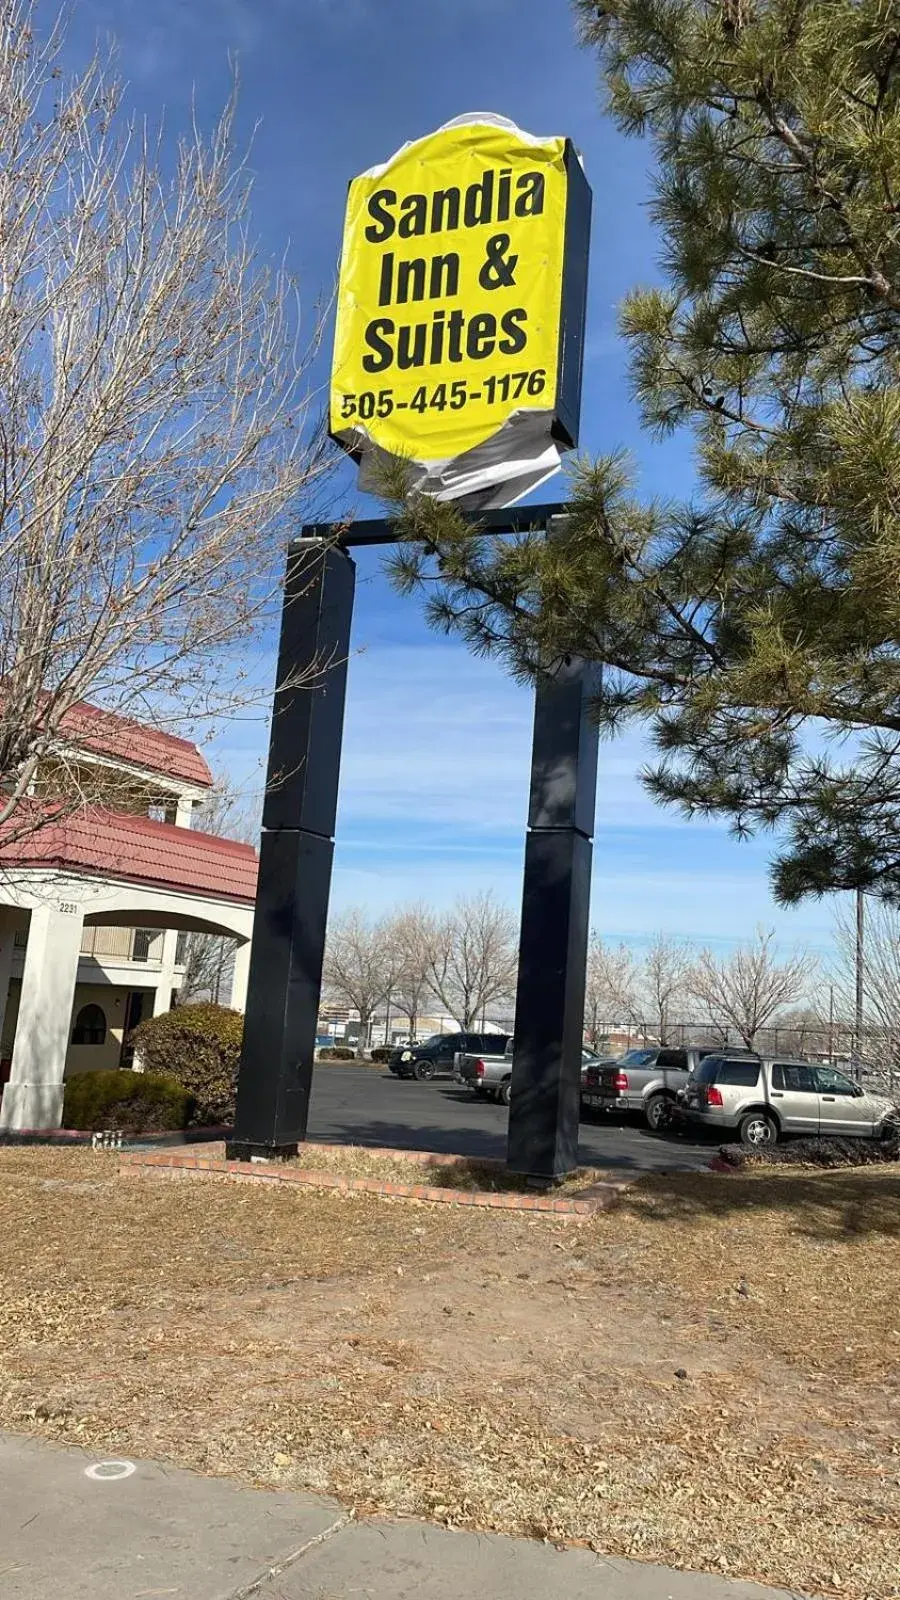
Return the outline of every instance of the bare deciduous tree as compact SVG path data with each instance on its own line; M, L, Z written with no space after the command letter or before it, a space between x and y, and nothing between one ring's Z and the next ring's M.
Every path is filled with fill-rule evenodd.
M517 928L515 918L508 908L496 902L490 892L459 899L452 912L438 921L430 970L431 988L449 1014L454 1016L463 1030L468 1031L485 1016L488 1007L502 1000L510 999L514 991L517 960Z
M855 1047L869 1067L887 1064L893 1085L894 1074L900 1061L900 912L886 903L867 897L865 903L863 954L863 1035ZM855 1009L856 952L856 914L839 906L834 921L835 965L833 971L838 1016L847 1032L852 1028Z
M390 933L395 951L396 973L392 996L402 1015L407 1019L410 1039L415 1039L419 1019L431 990L431 975L435 954L436 932L437 925L433 914L420 904L400 910L390 921Z
M79 711L85 701L144 721L192 728L265 691L248 679L246 643L265 626L281 569L283 540L331 454L306 425L303 397L310 351L300 349L296 295L285 273L260 262L247 235L249 170L233 151L233 99L208 139L194 130L170 161L159 136L123 121L120 93L97 58L74 80L63 70L60 26L41 38L34 0L0 0L0 242L0 821L6 839L39 825L48 809L29 800L45 764L58 775L55 808L92 799L91 778L101 770L70 760Z
M231 970L237 941L226 936L193 931L185 935L183 947L183 972L178 993L178 1004L207 998L219 1003ZM260 836L256 808L247 796L236 790L224 777L217 781L202 805L194 812L193 829L219 837L256 845Z
M784 1039L788 1038L790 1053L805 1054L818 1054L827 1057L834 1047L834 1030L829 1028L828 1017L815 1005L800 1005L779 1012L774 1026L775 1036L772 1041L773 1048L779 1038L784 1049Z
M586 975L584 1032L594 1050L601 1044L603 1025L630 1020L635 1012L636 973L633 954L623 943L612 948L595 933L591 937L588 953Z
M653 939L641 963L639 974L641 1020L652 1027L660 1044L670 1043L673 1026L683 1015L689 992L689 978L693 957L692 948L683 942L659 934Z
M358 1012L360 1021L359 1052L367 1047L373 1016L395 986L397 972L397 958L389 921L370 921L364 909L352 908L333 920L329 927L323 972L324 983L329 997Z
M753 942L739 947L726 957L718 958L707 949L701 952L690 973L690 988L694 997L704 1008L711 1025L724 1037L728 1029L734 1029L748 1048L752 1048L761 1030L771 1023L782 1008L796 1004L803 999L818 964L815 958L801 952L779 963L773 950L774 930L759 929Z

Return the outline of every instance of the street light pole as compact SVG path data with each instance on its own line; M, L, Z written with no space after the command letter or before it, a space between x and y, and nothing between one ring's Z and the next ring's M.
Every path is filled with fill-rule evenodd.
M857 1080L861 1075L861 1064L863 1037L864 991L864 950L865 918L864 897L862 889L858 888L856 892L855 986L854 1064Z

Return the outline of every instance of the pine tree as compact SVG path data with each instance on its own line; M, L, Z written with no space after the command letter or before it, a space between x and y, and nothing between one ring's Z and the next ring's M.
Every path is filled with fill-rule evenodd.
M622 455L576 465L565 536L494 541L472 532L452 508L406 499L399 521L407 538L393 570L401 588L429 586L431 619L530 678L568 651L607 663L597 711L607 730L637 717L649 724L659 757L644 778L654 796L691 814L723 814L738 833L778 829L773 885L783 901L854 885L900 900L900 200L900 7L890 0L580 0L583 39L599 56L612 114L623 132L651 140L656 159L653 213L661 238L665 286L633 291L620 313L644 425L658 435L689 429L699 466L696 497L689 505L642 500Z

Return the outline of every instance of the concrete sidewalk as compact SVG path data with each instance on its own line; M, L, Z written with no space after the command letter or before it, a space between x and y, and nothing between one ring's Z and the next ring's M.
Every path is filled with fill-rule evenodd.
M297 1600L469 1600L475 1594L490 1600L764 1600L788 1600L783 1591L549 1547L531 1541L448 1531L424 1523L382 1520L356 1523L336 1502L302 1493L259 1491L146 1462L100 1467L98 1456L54 1448L38 1441L4 1435L0 1437L0 1593L4 1600Z

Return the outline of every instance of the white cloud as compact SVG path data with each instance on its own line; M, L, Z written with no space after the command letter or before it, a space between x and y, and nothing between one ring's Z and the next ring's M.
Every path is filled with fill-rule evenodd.
M514 684L496 663L475 658L459 646L437 642L422 646L386 646L362 652L351 661L341 787L341 816L343 821L440 825L506 831L524 829L527 808L534 694ZM632 830L680 827L675 814L654 806L636 777L647 752L638 735L630 734L614 743L601 743L597 819L598 828L625 827ZM720 825L702 825L710 832L721 833Z
M497 664L471 657L459 646L435 641L427 645L374 647L351 661L336 861L335 902L344 905L360 900L380 910L421 896L445 905L459 893L489 886L511 905L519 905L534 697L508 680ZM634 938L660 930L718 942L749 937L758 923L776 927L783 944L828 945L829 912L816 904L785 913L772 902L765 867L768 845L745 846L731 840L723 824L683 823L673 811L655 806L640 784L638 772L648 753L636 731L615 742L601 744L591 921L607 936Z
M361 903L376 911L421 898L446 906L460 893L489 887L516 909L520 902L533 714L533 693L512 683L497 664L472 657L462 646L434 638L420 644L377 644L354 655L350 663L335 864L333 906ZM730 839L723 824L684 823L673 811L653 805L637 777L648 750L635 730L618 741L601 744L591 921L605 936L638 941L659 930L724 944L751 935L758 923L776 927L782 945L828 946L829 908L812 904L787 913L773 905L765 867L771 841L744 846ZM229 725L213 748L212 760L251 790L259 786L267 733L265 720L250 715Z

